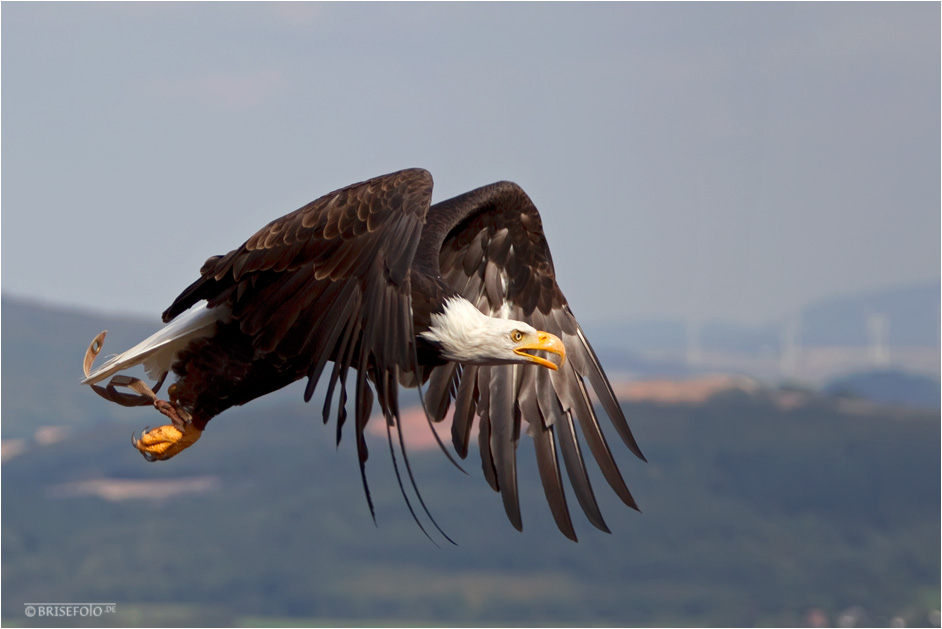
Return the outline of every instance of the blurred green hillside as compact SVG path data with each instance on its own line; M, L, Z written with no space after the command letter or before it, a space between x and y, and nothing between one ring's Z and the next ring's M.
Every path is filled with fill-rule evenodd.
M813 607L831 616L858 605L881 626L898 614L913 624L927 624L927 613L938 606L940 540L939 421L930 414L849 415L820 402L786 412L761 397L729 396L698 407L626 406L651 464L621 462L644 515L623 508L597 481L598 493L613 535L600 534L578 517L579 545L558 534L543 499L528 443L521 445L525 532L514 532L470 457L465 477L433 450L412 455L423 495L444 528L460 545L437 548L422 535L404 509L382 442L372 443L369 467L379 524L374 528L361 491L351 443L334 450L330 433L305 408L287 407L257 416L243 409L216 420L200 444L169 463L147 465L127 443L131 427L152 419L140 408L125 425L104 425L73 438L26 451L3 465L3 624L29 625L22 612L25 601L118 601L115 623L165 627L171 624L226 625L272 617L327 623L474 625L800 625ZM184 481L177 495L154 500L102 498L83 480Z
M439 548L422 535L403 504L384 440L371 440L368 472L378 517L374 527L360 484L352 438L334 447L334 426L322 426L317 405L273 401L235 409L214 420L200 443L171 461L148 465L129 444L130 433L161 420L151 408L119 409L120 421L76 422L71 430L5 444L2 483L2 618L4 626L124 626L357 625L802 626L813 612L836 624L850 618L859 625L887 625L898 616L909 626L930 626L940 605L940 414L804 394L785 399L775 390L750 393L730 391L699 405L624 404L624 410L650 463L619 455L619 464L644 514L622 506L597 473L592 479L612 536L599 532L574 512L580 543L571 543L557 531L543 497L530 441L522 439L519 454L524 533L515 531L504 516L500 498L487 487L474 449L460 473L437 450L412 450L411 458L424 499L456 547L435 536ZM117 613L90 620L26 618L25 602L117 602ZM29 420L9 416L18 409L17 390L3 383L3 422L33 428L66 423L52 386L47 406L36 400ZM63 341L60 360L78 370L73 341ZM110 414L111 405L82 389L91 408ZM11 362L4 324L4 381Z

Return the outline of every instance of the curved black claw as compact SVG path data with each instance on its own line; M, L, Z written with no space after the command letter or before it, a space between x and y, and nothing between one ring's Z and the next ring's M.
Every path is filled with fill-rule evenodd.
M141 438L145 437L151 430L151 426L146 426L140 436L132 432L132 445L141 452L144 459L149 462L155 462L158 460L155 455L149 452L138 449L138 444Z

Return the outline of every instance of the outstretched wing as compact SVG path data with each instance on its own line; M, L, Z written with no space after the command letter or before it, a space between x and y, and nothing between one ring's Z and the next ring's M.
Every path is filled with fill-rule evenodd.
M200 279L187 288L162 315L167 322L200 300L207 300L209 307L228 306L243 333L251 337L257 351L296 366L309 378L304 400L309 400L328 361L334 361L324 411L324 422L329 418L331 397L339 383L338 436L346 416L346 376L351 367L356 371L355 402L356 439L362 473L367 456L364 429L372 408L373 395L367 375L372 379L378 401L387 418L399 425L397 396L399 376L416 370L411 300L410 269L429 206L433 182L428 171L411 168L340 189L266 225L238 249L210 259L202 266Z
M457 452L465 458L475 414L479 417L479 443L484 473L493 490L501 492L506 514L517 529L522 527L517 491L515 454L524 420L535 444L538 468L548 502L558 527L568 538L576 539L565 498L558 456L559 452L580 505L591 522L600 529L608 532L590 484L575 427L578 422L588 447L609 484L628 506L638 509L610 453L588 390L590 385L627 448L644 460L599 361L556 283L553 265L538 211L523 190L509 182L496 183L435 205L429 211L427 232L440 232L439 265L443 279L486 314L521 320L562 338L567 351L567 361L558 372L530 365L478 366L450 364L435 369L429 379L425 402L436 420L443 419L453 397L455 406L452 435ZM423 251L437 243L422 242Z

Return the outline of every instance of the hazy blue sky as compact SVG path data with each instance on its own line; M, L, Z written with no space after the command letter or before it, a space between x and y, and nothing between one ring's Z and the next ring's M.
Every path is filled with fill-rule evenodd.
M757 322L780 317L824 296L937 278L940 266L940 4L899 4L283 4L7 3L2 4L2 289L7 294L155 316L193 279L207 256L232 250L266 222L342 185L405 167L423 166L435 176L437 201L501 178L519 182L540 207L561 284L578 316L588 320L693 315Z

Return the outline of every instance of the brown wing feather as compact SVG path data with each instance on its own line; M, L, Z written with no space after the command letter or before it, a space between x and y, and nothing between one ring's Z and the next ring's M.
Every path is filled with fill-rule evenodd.
M482 419L481 454L487 479L503 496L508 517L519 529L520 519L516 488L515 450L523 419L530 425L528 431L536 440L538 464L548 502L560 531L575 540L561 481L556 448L558 444L578 501L590 520L598 528L607 531L590 484L574 427L578 422L589 449L612 488L627 505L638 508L620 474L604 436L586 386L587 379L619 435L630 450L643 459L603 370L556 282L552 259L543 231L539 213L527 195L517 185L503 181L432 206L418 256L425 260L438 248L437 262L443 279L482 311L495 317L502 313L560 337L566 346L568 361L559 372L548 372L537 366L515 366L530 372L510 377L498 373L512 368L475 368L457 372L445 366L432 371L427 405L439 419L444 416L450 396L460 400L453 437L460 455L466 455L471 416L475 413Z

